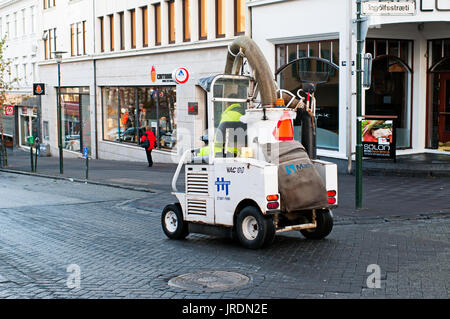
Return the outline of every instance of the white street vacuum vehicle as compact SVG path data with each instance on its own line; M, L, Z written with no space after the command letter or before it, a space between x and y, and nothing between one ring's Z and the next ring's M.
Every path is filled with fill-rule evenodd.
M254 42L249 37L239 37L230 45L225 74L205 79L204 86L212 98L208 102L208 136L201 138L207 143L205 147L184 152L172 181L173 193L179 202L166 206L162 213L162 229L170 239L183 239L190 233L198 233L229 236L238 239L243 246L255 249L271 244L276 233L299 231L308 239L323 239L332 231L333 219L331 209L337 207L337 168L335 164L315 159L315 138L316 130L314 89L318 79L323 76L326 81L326 72L312 72L310 66L304 70L297 70L297 76L302 78L303 86L299 88L296 95L277 87L265 58ZM301 121L303 144L294 140L294 120ZM183 166L185 170L185 192L178 192L176 184ZM250 65L253 71L253 77L240 75L244 61Z

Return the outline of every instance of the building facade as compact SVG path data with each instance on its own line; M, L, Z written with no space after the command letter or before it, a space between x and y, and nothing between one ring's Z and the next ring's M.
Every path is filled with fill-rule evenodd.
M12 90L7 93L6 97L5 106L14 106L14 115L4 116L2 120L3 132L9 146L15 145L21 147L27 147L27 137L32 136L37 137L42 135L40 121L40 103L39 99L33 96L33 83L37 81L38 77L38 64L39 60L38 47L39 41L38 36L39 18L39 1L35 0L20 0L12 1L0 1L0 37L6 39L6 48L2 55L5 61L10 60L10 70L4 70L3 79L7 82L12 82Z
M47 92L43 99L43 123L49 123L48 141L53 154L57 155L58 139L57 118L58 64L54 57L55 52L64 51L60 69L63 138L64 156L78 156L86 146L93 157L104 159L146 161L145 152L138 144L139 138L147 127L152 129L157 137L157 149L153 152L155 161L168 162L177 159L181 150L193 145L201 146L200 136L206 128L206 117L203 93L197 83L200 78L223 72L228 46L235 37L246 33L249 28L248 12L244 0L195 0L153 1L85 0L71 1L58 0L43 2L40 7L42 14L42 40L40 44L40 81L46 84ZM176 83L172 75L179 67L188 72L189 77L185 83ZM197 102L200 110L194 114L188 112L189 102Z
M373 54L372 87L363 93L363 113L367 116L392 117L395 124L397 155L427 152L448 153L450 149L450 83L449 79L450 41L450 3L444 0L419 0L411 2L416 5L416 14L407 16L370 16L368 22L369 27L363 51ZM306 57L320 58L329 61L333 69L327 83L317 85L318 155L346 158L355 151L356 137L356 84L356 31L354 23L357 1L339 0L297 0L291 1L269 0L254 0L247 2L252 14L251 29L252 37L262 49L274 72L280 71L279 82L283 68L299 59Z

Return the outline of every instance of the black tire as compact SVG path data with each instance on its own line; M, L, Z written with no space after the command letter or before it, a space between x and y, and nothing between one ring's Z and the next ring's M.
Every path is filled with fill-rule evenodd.
M324 238L328 236L331 232L333 227L333 216L330 210L316 210L316 217L317 227L314 229L310 229L300 230L303 236L309 239L319 240Z
M161 218L161 222L162 226L164 232L168 238L178 240L186 238L189 233L188 228L188 224L183 220L183 216L180 204L172 204L166 206L163 210Z
M249 206L242 209L239 213L236 220L236 235L239 241L244 247L252 249L258 249L270 244L273 240L275 235L275 228L272 217L263 216L259 209L253 206Z

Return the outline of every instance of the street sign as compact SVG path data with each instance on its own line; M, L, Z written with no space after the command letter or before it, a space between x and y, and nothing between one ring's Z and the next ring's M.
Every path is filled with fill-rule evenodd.
M84 158L88 158L89 156L89 148L87 147L86 146L83 150L83 156Z
M13 116L14 114L14 106L5 106L4 109L4 115L7 116Z
M374 16L372 15L381 16L410 16L416 14L416 7L415 2L409 1L400 1L396 2L392 1L385 1L381 2L377 1L368 1L366 2L362 2L362 10L361 14L367 16Z
M33 89L34 95L39 95L37 96L44 95L45 95L45 84L41 83L34 83L33 85Z
M173 79L179 84L185 84L189 79L189 73L187 69L185 68L179 68L175 70L173 74Z

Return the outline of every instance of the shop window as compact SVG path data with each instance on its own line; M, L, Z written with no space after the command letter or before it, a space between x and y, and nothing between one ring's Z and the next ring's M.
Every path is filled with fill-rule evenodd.
M428 41L428 54L429 58L427 106L427 132L426 147L443 151L450 152L450 39L437 39Z
M81 152L84 147L90 148L91 144L90 108L89 88L76 88L61 88L61 95L62 118L63 132L63 147L64 149L76 152Z
M103 102L103 110L104 140L138 145L141 137L148 130L152 130L157 138L157 148L161 149L170 150L175 149L176 143L176 91L175 87L143 87L109 88L102 88Z
M297 49L297 45L293 44L294 45L287 45L287 51L288 63L296 59L297 59L297 53L298 55Z
M109 141L119 141L119 119L118 88L102 88L103 108L103 139Z
M366 51L375 48L374 56L371 88L365 92L365 115L394 116L398 117L394 122L396 129L396 144L397 148L407 148L411 147L411 109L412 67L412 41L402 40L367 39L366 44Z
M276 46L276 51L277 55L276 60L278 72L277 79L280 88L286 89L295 94L308 79L303 75L310 74L327 74L328 78L326 82L318 84L316 89L317 111L317 146L320 148L337 150L339 146L339 72L337 72L339 60L339 40L332 40L330 41L318 41ZM301 126L298 120L294 126L295 139L301 141ZM329 62L322 62L318 59L323 59Z
M47 121L43 121L43 131L42 136L43 134L43 138L45 141L49 141L50 140L49 135L49 122Z

